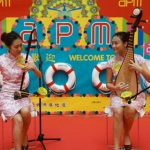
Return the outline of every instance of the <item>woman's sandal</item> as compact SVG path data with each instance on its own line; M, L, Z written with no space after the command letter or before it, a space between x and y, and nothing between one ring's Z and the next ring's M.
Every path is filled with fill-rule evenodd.
M28 150L28 145L26 146L22 146L22 150Z
M132 144L128 145L124 145L124 150L132 150Z

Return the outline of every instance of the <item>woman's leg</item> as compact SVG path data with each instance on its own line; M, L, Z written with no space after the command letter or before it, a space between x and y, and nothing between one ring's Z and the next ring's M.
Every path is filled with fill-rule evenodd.
M28 145L28 141L27 134L31 120L30 108L27 106L25 107L23 107L20 111L20 113L23 119L23 124L22 139L22 146L27 146Z
M123 107L116 107L118 108L114 108L114 121L113 128L114 134L113 132L114 136L114 150L120 150L120 139L122 134L123 128Z
M21 116L18 112L13 118L14 127L13 130L13 134L14 142L16 150L21 150L22 138L22 133L23 125L23 121Z
M134 117L136 112L135 108L131 106L126 106L124 109L124 144L126 145L130 145L131 143L129 135L129 133L132 127L134 121Z

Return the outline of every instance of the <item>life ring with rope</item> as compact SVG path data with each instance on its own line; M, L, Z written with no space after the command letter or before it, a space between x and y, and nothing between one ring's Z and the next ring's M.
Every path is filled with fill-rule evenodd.
M106 63L108 62L101 62L97 64L94 68L92 74L92 81L93 85L102 93L105 94L109 94L112 92L107 88L105 83L101 82L99 76L102 70L106 69Z
M58 95L64 94L64 93L68 92L68 91L73 89L75 86L76 78L75 73L73 69L70 64L64 63L54 63L56 64L51 64L53 65L49 66L45 73L45 81L49 89L49 90ZM68 77L68 81L63 85L59 85L55 83L54 84L53 77L54 73L59 70L60 70L61 70L67 73Z

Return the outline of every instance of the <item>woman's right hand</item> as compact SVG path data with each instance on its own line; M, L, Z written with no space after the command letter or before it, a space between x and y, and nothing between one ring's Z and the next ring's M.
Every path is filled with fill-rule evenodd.
M129 89L129 84L127 84L123 82L119 82L116 86L115 84L115 90L118 91L125 91Z

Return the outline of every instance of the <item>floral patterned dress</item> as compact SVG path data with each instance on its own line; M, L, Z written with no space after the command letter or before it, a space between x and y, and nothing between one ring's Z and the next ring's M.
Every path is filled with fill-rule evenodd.
M116 91L113 91L110 96L110 106L106 107L105 110L105 112L109 115L107 116L112 116L113 114L113 108L123 106L129 105L134 107L140 115L141 116L143 116L145 112L144 110L145 100L145 93L142 93L137 96L135 100L130 103L132 104L129 104L125 102L122 101L122 98L118 97L115 92ZM115 56L114 58L110 59L107 63L107 68L111 68L113 73L114 78L116 78L117 75L119 71L121 65L124 59L123 57L119 56ZM134 56L135 60L135 62L139 64L140 65L141 65L146 62L145 61L143 57L139 55L135 54ZM137 71L138 85L138 91L141 91L142 90L139 82L140 78L140 75Z
M9 53L8 53L0 56L0 71L3 77L3 83L2 88L0 92L0 112L4 114L8 119L11 119L21 108L25 106L29 106L32 112L34 109L33 105L30 101L30 97L22 98L23 99L14 100L14 92L20 89L21 82L23 73L21 69L17 64L17 59L19 58L16 58L12 55ZM28 62L33 62L32 58L29 55L28 60ZM23 54L20 55L24 58L26 57L26 54L21 53ZM7 91L11 91L12 92L7 92Z

